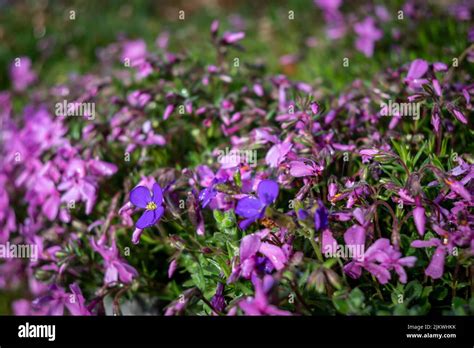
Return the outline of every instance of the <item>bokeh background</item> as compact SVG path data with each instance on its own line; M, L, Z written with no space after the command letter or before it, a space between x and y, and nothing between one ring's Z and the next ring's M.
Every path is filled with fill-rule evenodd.
M215 52L209 39L209 26L214 19L219 19L224 30L245 32L246 36L242 43L242 50L231 52L244 64L255 64L273 74L282 73L292 78L318 86L329 95L336 95L354 80L370 81L381 69L396 69L418 58L447 62L456 57L468 46L468 31L473 24L473 1L346 1L338 8L343 13L348 34L336 39L328 37L324 12L315 0L268 1L200 0L171 0L145 1L115 0L104 1L0 0L0 91L11 89L9 67L16 57L26 56L31 59L40 85L51 86L65 82L73 75L92 72L103 67L99 61L106 59L111 45L120 41L139 38L144 39L149 47L155 47L167 40L171 51L186 53L204 65L215 64ZM369 57L355 49L353 24L369 15L386 19L376 22L384 36L376 42L373 56ZM0 292L0 314L11 314L11 302L18 294ZM343 67L343 58L349 58L350 67ZM399 10L404 10L404 17L401 21L397 17ZM185 12L184 21L179 18L180 10ZM288 15L293 15L295 19L288 21ZM71 11L74 11L75 19L71 20ZM13 107L19 109L23 106L19 104ZM474 65L467 67L472 70Z
M350 31L351 23L370 14L388 16L383 38L377 42L373 57L367 57L354 49L354 35L347 35L337 40L327 37L323 10L310 0L267 1L205 0L180 1L170 0L146 1L68 1L34 0L26 1L0 0L0 89L9 88L8 66L17 56L29 56L44 83L61 83L71 74L89 72L97 62L101 49L121 38L144 38L150 47L161 33L169 33L169 48L174 51L191 52L198 60L213 61L214 52L209 39L209 26L213 19L220 18L222 27L228 30L244 30L247 36L242 43L245 48L238 56L247 62L264 63L271 72L282 72L294 78L312 82L319 81L330 90L335 92L356 78L368 79L382 67L397 67L419 57L435 61L457 56L466 46L467 41L466 32L473 19L462 14L462 5L470 9L469 1L346 1L339 7L342 12L350 15L344 19ZM350 69L343 69L341 60L346 57L350 59ZM400 9L404 10L404 20L398 20L397 14ZM179 10L184 10L185 20L179 20ZM393 28L394 20L399 21L400 31ZM288 21L289 11L294 11L294 20ZM69 20L70 11L75 11L75 20ZM374 4L383 12L373 13ZM425 16L427 10L433 15Z

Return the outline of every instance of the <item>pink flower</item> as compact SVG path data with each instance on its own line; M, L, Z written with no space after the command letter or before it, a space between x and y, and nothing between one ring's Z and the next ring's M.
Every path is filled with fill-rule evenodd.
M301 159L296 161L292 161L289 163L290 169L290 173L293 177L297 177L316 176L320 175L324 168L323 166L317 165L314 161L305 159Z
M254 316L263 315L268 315L287 316L292 314L288 311L282 310L275 306L270 303L267 297L267 293L268 293L272 285L273 281L270 276L266 275L263 280L255 276L251 278L254 285L255 291L254 297L248 297L238 302L239 307L244 311L246 315Z
M275 145L271 147L266 156L265 160L268 165L273 168L275 168L279 166L285 159L287 155L290 151L293 145L289 142L282 142L284 143L275 144Z
M222 37L221 42L226 45L229 45L234 44L239 41L243 39L245 37L245 33L243 32L225 32Z
M415 59L411 64L406 77L405 81L410 87L415 89L421 87L421 85L427 83L428 79L422 79L422 78L428 70L429 65L425 60L419 59Z
M20 57L15 59L15 60L10 66L10 77L12 81L13 87L16 91L23 91L35 81L37 77L36 73L31 69L31 60L27 57Z
M376 27L374 19L368 16L364 21L356 23L354 26L354 30L358 36L356 40L356 49L363 53L368 57L372 57L374 49L375 42L381 39L384 33Z

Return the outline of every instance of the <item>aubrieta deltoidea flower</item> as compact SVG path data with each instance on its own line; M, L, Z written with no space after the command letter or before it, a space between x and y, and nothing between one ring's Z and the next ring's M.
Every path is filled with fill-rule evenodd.
M235 211L237 215L244 217L244 219L238 224L243 229L248 228L250 224L264 217L266 208L276 200L278 196L279 190L278 184L271 180L262 180L257 187L257 196L246 196L238 201Z
M156 224L164 213L163 199L163 195L162 190L158 183L154 183L151 192L147 187L143 186L138 186L133 189L130 193L130 202L135 206L146 210L143 213L136 223L136 227L140 229L144 229L152 226Z
M363 10L349 13L343 1L315 0L332 45L349 45L341 74L352 78L361 61L381 65L366 77L362 73L349 83L326 84L324 68L320 80L295 80L318 48L323 53L327 43L312 36L305 39L300 50L281 53L282 73L259 60L252 63L238 53L253 36L247 19L233 17L228 31L218 19L209 24L214 53L195 60L193 49L174 53L169 44L177 39L167 31L158 34L154 47L141 38L120 38L118 42L98 51L101 66L84 75L74 74L54 87L43 76L41 54L21 58L10 66L10 90L0 91L0 243L12 241L38 245L38 260L3 259L0 265L0 292L25 295L25 299L15 299L11 306L15 314L43 314L102 315L111 310L104 299L113 297L113 314L127 301L137 298L159 299L150 311L168 315L241 315L428 313L428 301L435 311L452 310L459 301L467 309L474 251L473 196L474 164L468 147L474 91L469 64L474 54L473 47L457 52L464 42L439 52L434 43L428 52L406 52L408 38L426 34L414 19L430 16L444 6L409 2L401 7L409 21L395 20L392 6L364 4ZM61 100L95 102L97 119L55 117L49 106ZM419 118L403 117L403 111L384 118L380 101L419 105ZM393 292L408 293L411 288L422 288L420 298L393 304ZM341 298L346 302L361 288L366 296L360 308L336 305ZM466 19L467 10L446 11L445 21ZM410 60L385 62L387 51ZM155 225L157 233L143 233ZM233 151L220 157L224 147Z

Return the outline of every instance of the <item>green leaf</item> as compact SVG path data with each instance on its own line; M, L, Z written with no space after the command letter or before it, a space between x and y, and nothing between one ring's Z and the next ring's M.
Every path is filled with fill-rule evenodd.
M422 293L423 289L422 285L417 281L415 280L408 283L405 289L405 298L409 301L420 297Z
M427 144L425 141L422 146L418 152L415 156L411 164L411 169L414 169L417 162L424 150Z

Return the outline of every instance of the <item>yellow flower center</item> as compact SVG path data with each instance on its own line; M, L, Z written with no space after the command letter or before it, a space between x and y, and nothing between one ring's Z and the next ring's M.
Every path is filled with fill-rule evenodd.
M447 179L445 179L446 184L450 186L454 183L453 182Z
M146 210L155 210L157 207L157 205L153 202L149 202L146 207Z

